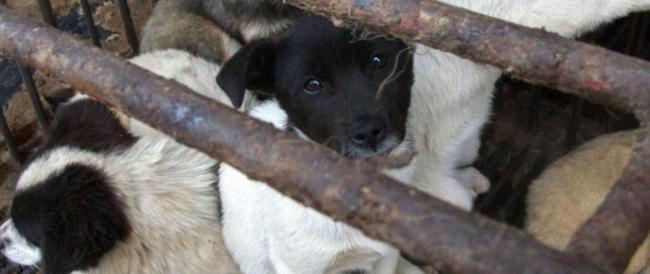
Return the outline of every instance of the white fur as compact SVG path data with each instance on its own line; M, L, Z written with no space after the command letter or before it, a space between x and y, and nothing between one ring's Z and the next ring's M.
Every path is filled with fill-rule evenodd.
M468 210L472 208L475 194L468 186L475 189L485 188L485 182L464 184L458 181L467 176L459 174L457 167L472 163L477 156L479 145L479 134L489 115L494 84L502 73L494 67L474 63L448 53L443 52L417 44L414 60L415 81L410 109L408 130L414 137L418 156L412 184L420 189L460 207ZM554 0L441 0L447 3L481 13L527 26L544 28L551 32L556 32L567 37L572 37L595 27L600 24L635 11L650 9L650 0L586 0L576 1Z
M2 254L11 261L21 265L31 266L37 264L41 259L41 254L40 249L31 245L26 239L19 234L11 219L6 220L0 227L0 235L4 242L8 242L4 239L11 239L12 243L10 244L5 244L5 246L2 250Z
M270 21L268 20L256 21L245 23L241 28L242 35L245 41L251 41L255 39L264 38L277 33L286 28L294 22L291 20L287 19L285 20Z
M387 244L366 237L358 230L345 224L337 222L314 210L306 207L281 194L265 184L251 179L236 169L223 163L220 170L220 189L224 214L222 222L225 242L244 273L255 274L324 273L339 273L344 270L362 269L376 273L395 273L400 258L398 250ZM284 128L288 117L275 100L262 104L252 109L251 115L263 121L271 123L278 128ZM410 273L421 273L418 269L412 267Z
M218 64L212 63L183 51L174 49L165 49L144 54L131 59L130 62L167 79L173 80L200 94L230 107L232 107L230 100L223 90L219 87L216 81L216 77L220 69ZM158 131L136 119L131 118L128 126L131 132L139 136L152 135L165 135ZM246 91L242 105L239 109L241 111L247 111L253 106L257 104L257 101L251 92Z

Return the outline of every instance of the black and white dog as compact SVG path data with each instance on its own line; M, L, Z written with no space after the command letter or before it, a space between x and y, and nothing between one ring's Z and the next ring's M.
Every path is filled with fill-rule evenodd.
M325 18L305 15L298 20L285 38L277 40L270 39L253 42L247 45L226 63L218 77L218 81L236 107L247 89L269 92L273 99L254 107L250 112L252 116L271 123L277 128L295 132L300 136L323 144L348 157L365 158L407 147L406 124L413 78L411 54L408 47L401 41L385 37L362 39L352 31L336 27ZM387 244L369 238L350 226L333 220L282 195L263 183L249 179L246 175L222 163L219 183L223 209L223 232L227 246L244 273L254 274L323 273L345 273L356 271L363 273L396 273L399 264L406 269L399 272L421 273L418 269L400 260L399 251Z
M489 117L494 84L501 74L499 70L490 66L474 63L454 55L436 50L420 44L415 44L414 65L415 82L413 88L407 131L414 141L418 154L411 181L412 185L428 193L467 210L471 209L476 195L487 190L490 183L475 169L467 166L475 161L480 144L479 133ZM144 39L155 48L168 47L187 48L207 58L226 59L237 49L239 44L228 37L228 30L243 38L238 42L248 42L252 38L276 37L288 28L296 18L296 10L276 0L162 0L144 31L146 37L149 32L151 39ZM476 12L526 26L546 29L566 37L573 37L604 23L632 12L650 9L650 0L590 0L576 1L554 0L440 0L446 3ZM234 9L233 2L243 3ZM420 20L429 20L426 16Z
M212 273L230 274L240 273L226 250L221 234L216 186L216 161L197 151L181 145L136 120L129 121L128 129L117 114L105 106L85 96L75 95L70 101L58 107L51 135L26 165L18 180L10 219L2 225L0 235L3 245L2 252L9 260L22 265L41 264L45 274L84 273ZM187 85L194 90L219 100L215 78L218 70L217 66L180 51L163 51L137 57L132 62Z

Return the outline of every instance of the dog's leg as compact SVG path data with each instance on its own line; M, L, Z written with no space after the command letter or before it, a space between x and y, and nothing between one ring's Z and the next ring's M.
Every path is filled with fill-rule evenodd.
M420 189L448 202L467 210L471 209L473 202L472 192L457 180L456 170L459 163L472 163L477 154L479 133L489 114L493 86L500 73L497 69L471 62L447 53L421 46L417 46L414 60L415 80L409 116L409 130L414 138L418 155L411 184Z
M490 181L479 171L475 168L470 166L470 167L461 168L458 170L456 179L468 189L469 189L473 199L474 199L480 194L484 193L488 191L490 187Z

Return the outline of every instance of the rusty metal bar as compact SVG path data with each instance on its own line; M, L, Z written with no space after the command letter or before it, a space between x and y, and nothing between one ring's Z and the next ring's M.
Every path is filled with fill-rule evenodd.
M375 30L390 33L410 41L414 41L476 61L496 66L510 75L528 82L557 89L599 102L624 108L634 112L644 126L650 126L650 63L590 45L574 41L537 29L527 28L472 12L437 1L401 0L366 1L344 0L286 0L286 2L319 14L364 24ZM647 235L650 227L650 148L647 139L640 138L638 150L623 176L595 214L575 235L569 249L573 255L592 259L601 266L621 272L636 249Z
M93 17L93 13L91 8L88 2L88 0L80 0L80 2L84 15L84 17L87 28L88 33L90 38L94 45L98 47L101 47L101 45Z
M158 77L57 30L41 25L0 6L0 53L15 57L45 72L57 76L101 101L108 103L120 110L155 127L180 141L238 168L255 179L268 182L270 186L304 204L356 227L372 237L391 243L415 259L427 263L445 272L465 274L488 273L530 273L531 268L537 273L608 273L582 258L565 255L531 239L525 233L476 214L467 213L439 200L397 182L377 172L377 168L364 161L353 161L315 143L299 139L195 93L175 82Z
M138 54L138 40L136 34L135 28L133 23L130 10L128 4L126 0L117 0L117 2L119 9L124 28L127 40L131 48L134 56Z

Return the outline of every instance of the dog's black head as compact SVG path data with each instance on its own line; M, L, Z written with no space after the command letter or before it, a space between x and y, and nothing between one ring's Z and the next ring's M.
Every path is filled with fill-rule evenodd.
M325 18L307 15L298 19L286 37L279 40L260 40L248 44L225 64L217 80L237 108L241 105L245 89L266 92L274 96L288 115L290 124L301 131L313 140L327 145L350 157L367 157L373 154L388 152L403 140L413 78L411 54L406 44L399 40L379 35L364 37L363 33L356 33L350 30L336 27Z

